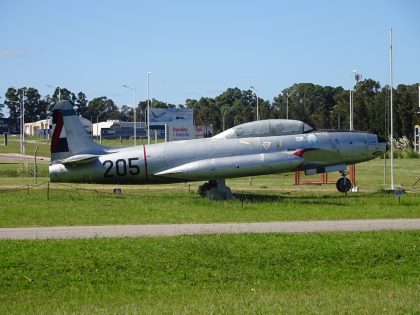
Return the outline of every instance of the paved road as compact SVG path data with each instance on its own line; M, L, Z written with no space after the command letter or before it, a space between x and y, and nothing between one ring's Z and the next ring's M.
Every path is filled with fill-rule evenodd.
M21 160L28 161L34 161L34 156L28 155L22 155L14 153L3 153L1 154L0 155L0 162L16 162ZM40 162L40 161L49 162L51 158L47 157L37 156L37 161Z
M202 234L227 234L250 233L296 233L319 232L354 231L393 230L420 230L420 219L381 219L379 220L353 220L331 221L307 221L285 222L238 223L193 224L169 224L147 225L127 225L105 226L88 226L54 227L16 228L0 228L0 239L59 239L82 238L123 237L142 237L187 235Z

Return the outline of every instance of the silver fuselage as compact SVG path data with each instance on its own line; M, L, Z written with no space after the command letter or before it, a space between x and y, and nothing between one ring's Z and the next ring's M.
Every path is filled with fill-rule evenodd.
M360 132L351 132L324 131L299 134L279 136L225 139L213 138L181 141L123 148L99 154L96 158L86 163L62 164L58 161L50 165L50 176L52 182L74 182L97 183L130 184L164 183L190 181L213 180L237 177L289 172L300 170L317 169L337 165L348 165L373 159L385 153L387 149L387 142L380 142L375 134Z

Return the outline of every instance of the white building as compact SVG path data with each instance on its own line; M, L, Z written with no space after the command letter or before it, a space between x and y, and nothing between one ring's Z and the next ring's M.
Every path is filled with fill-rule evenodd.
M25 123L25 135L31 136L35 136L48 137L49 139L49 131L52 125L52 120L50 119L46 119L38 121L29 123ZM91 122L89 120L79 116L79 118L86 131L90 134L92 126Z

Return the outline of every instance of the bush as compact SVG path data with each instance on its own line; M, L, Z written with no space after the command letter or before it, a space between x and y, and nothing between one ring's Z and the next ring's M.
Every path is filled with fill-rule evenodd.
M389 143L393 142L393 157L396 158L420 158L419 154L415 151L409 139L405 136L403 136L403 137L397 140L397 139L389 137ZM389 150L386 154L386 158L390 158L390 152Z

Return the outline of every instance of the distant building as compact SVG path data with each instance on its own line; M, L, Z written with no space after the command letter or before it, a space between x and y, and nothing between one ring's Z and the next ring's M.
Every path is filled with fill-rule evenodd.
M36 136L49 138L50 134L52 134L53 130L53 127L51 118L50 118L38 121L29 123L25 123L25 135L32 136ZM90 121L80 116L79 117L79 118L86 131L90 134L91 133L92 125Z
M154 108L150 110L150 134L151 138L157 136L161 138L165 137L166 141L173 141L207 137L213 136L213 126L194 126L193 113L193 109L156 109ZM105 139L118 139L122 138L129 139L134 137L134 122L125 122L118 120L110 120L93 124L92 135L97 139L101 136ZM147 126L145 122L136 122L136 138L147 138Z
M108 139L123 138L134 138L134 122L125 122L118 120L109 120L105 122L101 122L93 124L92 134L95 139L101 136ZM140 138L141 137L146 137L147 134L144 122L137 122L136 125L137 129L136 130L136 137Z
M10 118L0 118L0 134L19 134L20 132L19 120Z
M29 123L25 123L25 127L24 129L25 135L32 136L37 136L41 137L48 138L49 134L50 124L50 119L45 119L38 121Z

